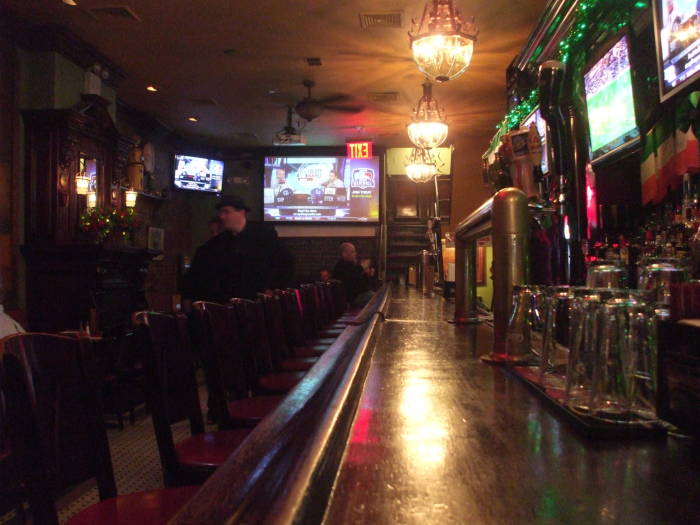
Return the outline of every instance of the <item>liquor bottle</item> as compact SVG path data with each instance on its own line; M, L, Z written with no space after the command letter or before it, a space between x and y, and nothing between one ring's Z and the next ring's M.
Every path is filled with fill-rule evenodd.
M689 244L689 248L691 260L691 270L693 278L700 278L700 226L698 226L697 230L693 236L690 240Z

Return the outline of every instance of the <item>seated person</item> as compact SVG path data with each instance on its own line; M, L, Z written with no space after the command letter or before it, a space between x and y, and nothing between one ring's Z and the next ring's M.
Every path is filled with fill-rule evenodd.
M377 284L376 269L372 263L372 258L362 258L359 263L367 277L371 290L377 290Z
M209 220L208 225L209 238L215 237L224 230L223 226L219 217L215 216Z
M1 339L7 336L25 332L21 325L11 317L4 312L4 308L2 303L3 297L2 285L0 282L0 339Z
M340 259L336 264L333 271L333 278L340 280L344 285L347 299L351 306L356 307L364 306L371 298L373 293L370 287L368 276L363 269L358 263L356 248L352 243L343 243L340 247Z

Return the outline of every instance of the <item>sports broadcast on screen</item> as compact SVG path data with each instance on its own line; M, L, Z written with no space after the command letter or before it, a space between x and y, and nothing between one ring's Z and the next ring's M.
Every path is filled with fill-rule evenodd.
M365 222L376 222L379 218L380 174L380 161L378 156L367 159L352 159L344 157L266 157L264 169L264 221Z
M625 36L614 45L584 76L589 125L592 159L596 159L621 147L639 138L639 132L636 121L627 36Z

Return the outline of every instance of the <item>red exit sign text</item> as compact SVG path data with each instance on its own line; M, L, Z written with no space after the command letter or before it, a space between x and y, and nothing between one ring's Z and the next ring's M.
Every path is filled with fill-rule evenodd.
M347 157L353 159L368 159L372 158L372 142L355 142L351 143L346 143L347 151Z

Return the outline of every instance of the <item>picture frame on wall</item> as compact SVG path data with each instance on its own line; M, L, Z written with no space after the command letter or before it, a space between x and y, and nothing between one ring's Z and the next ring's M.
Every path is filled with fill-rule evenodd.
M148 249L161 252L158 256L153 259L157 261L163 260L164 245L165 235L165 231L163 228L148 226Z

